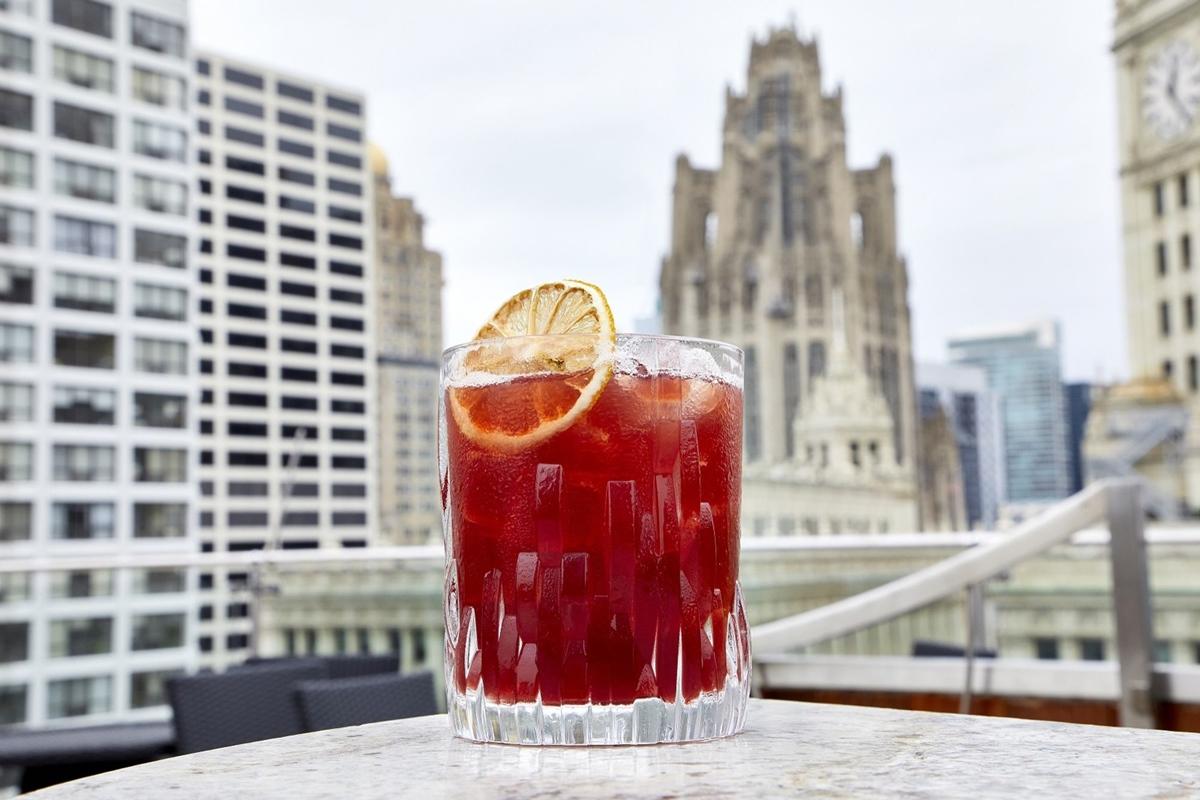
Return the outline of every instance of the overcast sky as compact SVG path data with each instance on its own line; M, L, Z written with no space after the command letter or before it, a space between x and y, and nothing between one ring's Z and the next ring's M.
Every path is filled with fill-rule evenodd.
M1063 323L1066 376L1085 379L1126 374L1117 187L1115 89L1109 45L1112 3L1093 0L1022 0L1005 3L965 3L960 0L645 1L567 2L368 2L364 0L192 0L197 45L366 92L370 136L389 153L395 190L415 197L427 220L427 242L446 257L446 344L464 340L513 291L540 280L571 276L592 279L605 287L622 330L654 309L659 261L667 247L673 160L682 151L704 167L717 164L724 86L744 89L750 38L796 15L800 29L819 37L825 86L844 85L851 166L869 165L885 150L896 159L901 247L908 259L917 357L940 360L947 337L965 328L1054 316Z

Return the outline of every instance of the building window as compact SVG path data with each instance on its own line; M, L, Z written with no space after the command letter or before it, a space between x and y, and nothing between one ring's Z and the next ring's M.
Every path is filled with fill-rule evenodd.
M1059 659L1059 643L1056 638L1042 637L1034 638L1034 646L1036 658L1042 660L1055 660Z
M355 100L334 95L328 94L326 97L326 106L331 109L356 116L361 115L361 103Z
M1157 271L1160 276L1166 275L1168 270L1167 247L1165 242L1161 241L1156 244L1156 255Z
M171 678L183 674L181 670L155 670L156 671L133 672L130 677L130 706L134 709L161 706L167 703L166 684Z
M305 158L313 158L315 154L315 148L310 145L281 137L277 140L277 144L279 151Z
M0 501L0 542L28 541L32 535L32 503L16 501Z
M1191 247L1190 242L1191 242L1190 235L1186 233L1180 237L1180 256L1181 268L1185 270L1190 269L1192 261Z
M1101 661L1105 660L1105 644L1104 640L1097 638L1083 638L1078 641L1080 659L1087 661Z
M138 337L135 341L135 369L142 372L165 374L188 374L187 358L188 350L186 342L154 339Z
M56 365L109 370L114 369L115 335L64 330L54 330L54 360Z
M0 147L0 186L15 188L33 188L35 181L35 173L34 158L32 153L7 147Z
M104 654L112 652L112 639L113 621L111 617L93 617L59 620L51 620L50 625L50 656L56 658Z
M186 319L187 307L187 290L144 283L139 282L134 285L134 310L137 317L179 321Z
M1165 212L1165 189L1163 183L1160 181L1155 183L1152 190L1153 200L1153 207L1155 216L1161 218Z
M361 196L362 192L362 188L359 183L332 178L328 178L328 187L330 191L356 196Z
M327 150L327 159L329 163L354 169L361 169L362 161L358 155L351 154L333 150Z
M72 273L55 272L53 292L54 307L100 313L114 313L116 305L116 282L110 279Z
M116 392L112 390L88 387L57 386L54 390L54 421L60 423L99 425L113 425L115 420Z
M132 73L132 94L135 99L152 105L179 110L185 110L187 96L186 83L182 78L145 68L134 66Z
M342 207L334 205L330 205L327 210L330 218L351 222L358 223L362 222L362 212L356 209Z
M24 723L27 718L26 708L27 704L27 687L23 684L0 685L0 725L18 725Z
M0 204L0 244L5 244L17 247L32 247L35 243L34 211Z
M337 124L329 121L326 129L329 136L343 139L354 142L361 142L362 135L359 129Z
M1189 355L1187 359L1187 377L1188 387L1193 393L1200 389L1200 374L1197 373L1200 369L1200 364L1198 364L1198 359L1196 355Z
M1159 322L1160 334L1164 337L1169 336L1170 332L1170 307L1169 302L1164 300L1159 303Z
M13 481L29 481L34 480L34 445L26 444L21 441L0 441L0 482L5 483Z
M263 79L260 75L231 67L226 66L223 71L225 81L241 85L260 90L263 89L264 83Z
M153 212L182 216L186 216L187 188L183 182L161 179L139 174L134 176L134 205Z
M50 597L62 599L76 599L94 597L108 597L113 595L114 575L112 570L77 570L73 571L50 573Z
M131 13L131 39L133 46L155 52L183 58L186 50L186 29L181 25L156 17L135 11Z
M151 122L138 119L133 122L133 148L135 153L152 158L184 163L187 159L187 134L185 130L176 126Z
M61 195L111 204L116 202L116 170L59 158L54 160L54 182L55 192Z
M186 449L164 448L134 447L134 481L139 482L168 483L181 483L187 481L187 453Z
M238 113L257 118L262 118L264 113L262 104L242 100L235 97L226 96L224 100L224 106L227 111Z
M135 229L135 247L134 260L140 263L156 264L182 270L186 265L186 237L179 235L141 229Z
M312 103L315 95L311 89L301 86L281 81L277 81L276 90L279 95L291 98L306 103Z
M54 503L52 507L51 522L51 535L53 539L68 540L95 539L111 539L114 534L115 510L113 503Z
M61 138L111 149L115 147L115 125L113 115L57 101L54 104L54 135Z
M53 72L56 79L71 85L112 94L115 88L114 65L112 60L55 44L53 51Z
M6 303L26 305L32 304L34 289L34 273L31 268L0 262L0 302Z
M183 538L186 534L187 506L182 503L134 503L133 538L148 539Z
M308 186L315 186L315 176L310 172L293 168L279 167L278 172L278 177L282 181Z
M25 622L0 622L0 663L13 663L28 660L29 623Z
M1187 294L1184 298L1184 320L1186 329L1190 331L1194 329L1195 325L1195 300L1193 294Z
M54 221L54 249L58 251L102 258L116 258L116 227L112 224L65 216L55 216Z
M182 395L136 392L134 396L134 424L143 427L172 428L186 428L187 397Z
M0 382L0 422L26 422L34 420L34 406L35 390L32 384L8 382Z
M280 124L286 125L300 129L310 131L314 130L314 122L312 117L287 111L280 109L277 114L277 119Z
M1164 379L1169 381L1173 375L1173 363L1168 358L1162 362L1161 366L1162 376Z
M34 339L32 326L11 324L0 322L0 363L28 363L33 361L34 353Z
M182 647L184 641L185 615L181 613L170 613L166 614L152 614L134 615L132 623L132 650L139 651Z
M32 57L32 40L28 37L0 29L0 67L14 72L31 73L33 64Z
M1189 192L1188 177L1187 173L1180 173L1177 178L1178 203L1180 208L1187 208L1189 204Z
M0 126L20 130L33 131L33 101L32 96L0 88Z
M52 680L48 682L47 716L52 719L64 718L106 713L112 711L112 676L101 676L74 678Z
M91 0L53 0L52 11L52 21L56 24L106 38L112 38L112 9L108 4Z
M53 445L53 480L65 482L111 482L115 480L115 448L111 446L93 445L57 445Z

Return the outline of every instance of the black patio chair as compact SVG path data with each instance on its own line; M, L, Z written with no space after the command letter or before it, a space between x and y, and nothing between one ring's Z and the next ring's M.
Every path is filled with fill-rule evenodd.
M266 665L292 664L314 662L319 662L326 666L329 678L333 679L399 672L399 654L365 655L356 654L352 655L259 657L250 657L242 664L231 669L255 668Z
M398 654L384 654L382 655L353 655L331 656L323 657L328 669L330 679L337 679L359 677L383 674L398 674L400 666Z
M172 709L177 751L182 754L300 733L305 729L293 696L296 685L301 682L326 679L329 672L323 663L307 661L297 664L263 664L256 668L231 671L221 674L207 674L177 677L168 681L167 690Z
M433 676L431 672L419 672L406 675L375 675L360 677L326 680L304 681L296 686L294 692L296 703L306 731L314 731L433 714L437 713Z

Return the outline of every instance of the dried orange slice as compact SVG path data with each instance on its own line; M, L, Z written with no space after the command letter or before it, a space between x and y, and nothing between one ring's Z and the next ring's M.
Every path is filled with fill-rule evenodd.
M576 279L544 283L518 293L504 303L474 337L477 344L465 353L463 370L482 380L448 388L448 402L458 428L473 440L494 449L510 451L527 448L571 426L596 402L612 374L616 340L615 326L607 298L597 286Z

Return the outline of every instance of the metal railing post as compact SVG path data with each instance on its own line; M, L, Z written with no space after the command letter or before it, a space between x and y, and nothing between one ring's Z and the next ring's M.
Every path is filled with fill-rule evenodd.
M974 669L977 652L985 647L984 594L984 583L974 583L966 588L966 612L967 631L965 653L965 678L963 691L960 699L959 714L970 714L973 695Z
M1127 727L1156 728L1153 688L1153 616L1148 574L1140 480L1131 479L1111 483L1106 490L1107 519L1110 536L1110 556L1120 689L1119 708L1120 724Z

